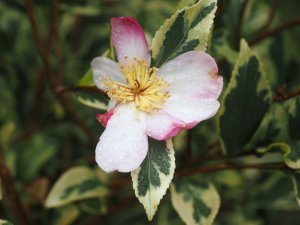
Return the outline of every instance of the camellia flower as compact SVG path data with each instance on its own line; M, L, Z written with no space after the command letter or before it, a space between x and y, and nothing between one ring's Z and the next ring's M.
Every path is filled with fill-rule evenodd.
M151 58L144 32L140 26L133 18L125 17L111 19L112 33L112 42L117 54L118 63L104 57L97 57L91 63L94 80L97 86L108 94L110 100L107 113L96 116L106 129L101 136L96 148L96 160L99 166L106 172L117 170L121 172L129 172L139 167L147 155L148 147L148 136L157 140L165 140L175 136L182 129L191 129L200 122L215 115L220 105L217 99L221 92L223 84L222 77L218 76L218 68L213 58L205 52L199 51L190 51L180 55L164 64L161 68L150 68Z

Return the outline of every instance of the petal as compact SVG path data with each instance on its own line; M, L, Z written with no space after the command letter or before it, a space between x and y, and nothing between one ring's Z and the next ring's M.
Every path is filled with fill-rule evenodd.
M114 100L110 100L107 107L107 112L103 114L97 114L96 117L99 122L100 122L103 127L106 127L108 122L114 113L115 108L117 104L118 103Z
M116 81L124 83L125 81L125 79L120 70L120 68L118 64L110 59L105 57L96 57L96 58L92 60L91 64L93 75L94 81L97 87L103 90L105 90L105 88L101 83L102 78L104 77L108 77L115 81Z
M97 114L96 116L97 120L101 123L103 127L106 127L108 122L114 113L114 109L112 109L103 114Z
M112 33L112 41L117 53L118 61L123 64L126 64L131 61L136 57L137 58L142 59L149 63L151 58L150 55L147 42L145 37L144 32L140 25L139 25L135 19L128 17L120 17L111 19Z
M200 122L209 118L215 115L218 110L220 105L218 101L212 98L204 99L200 99L197 97L186 97L179 95L172 95L166 102L164 106L164 111L168 112L171 115L181 120L186 124L186 129L190 129L196 125Z
M183 54L168 62L159 70L157 74L163 78L167 82L171 85L169 89L170 92L177 92L181 94L196 95L200 98L218 98L222 90L223 85L223 81L222 77L217 75L218 73L218 68L215 61L211 56L204 52L198 51L191 51Z
M129 172L139 167L146 156L148 149L148 143L147 136L145 132L145 117L143 113L138 113L134 104L132 103L119 105L115 108L114 113L110 120L108 121L106 129L101 136L96 148L96 160L99 166L106 172L111 172L115 170L122 172Z
M161 110L158 112L147 114L146 120L147 122L147 135L157 140L165 140L170 138L176 136L181 129L185 128L185 123L184 123L180 120L179 120L167 113Z
M116 107L117 103L117 101L113 99L110 99L109 103L108 101L107 111L109 111L114 108Z
M217 99L222 91L223 81L222 77L217 75L218 69L214 59L205 52L194 51L190 51L179 56L165 64L158 72L158 76L162 77L167 82L171 85L168 89L171 97L167 99L164 105L164 111L186 123L186 128L192 128L198 123L215 115L220 105Z

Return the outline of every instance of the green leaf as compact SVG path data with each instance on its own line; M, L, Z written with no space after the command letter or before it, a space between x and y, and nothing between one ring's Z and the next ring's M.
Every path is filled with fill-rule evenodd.
M288 125L288 116L284 108L279 104L272 104L268 111L265 115L261 123L253 136L251 140L248 144L246 148L249 149L254 149L258 146L266 146L270 144L271 143L279 141L285 141L289 140Z
M292 175L292 179L294 190L295 196L298 204L300 207L300 175L299 171L297 171Z
M95 84L93 78L93 74L91 69L88 69L88 70L80 80L78 83L78 86L95 86Z
M224 28L216 30L214 30L214 33L212 41L213 45L211 45L211 49L212 54L216 59L216 61L226 60L228 62L233 65L236 61L238 57L238 52L231 47L229 41L228 41L230 34L228 30L224 27Z
M56 213L55 218L53 222L53 225L69 225L73 223L80 215L80 211L76 206L72 205L68 205L62 207L57 210L57 215Z
M47 208L57 207L71 203L77 201L86 199L104 197L108 192L107 188L103 186L97 176L92 170L87 167L75 167L69 170L62 175L56 183L50 192L48 196L45 204Z
M166 192L168 188L173 177L174 172L175 168L175 160L173 146L171 139L166 142L153 140L151 139L149 142L149 148L148 155L140 167L131 173L133 184L134 191L136 196L143 205L147 214L149 221L152 219L156 212L160 201Z
M106 111L107 109L106 96L92 93L85 93L77 92L76 95L77 100L82 104L87 106L93 108ZM95 87L95 84L93 78L93 73L91 68L90 68L81 79L78 83L77 85L79 86L90 87ZM113 48L111 42L110 44L110 48L101 56L107 57L113 60L115 59Z
M188 225L211 225L213 222L218 212L220 205L220 198L218 193L213 184L201 182L197 182L190 180L185 179L181 179L171 185L171 197L173 206L183 221Z
M185 52L193 50L200 50L205 51L207 46L210 30L213 23L214 16L217 7L216 0L200 0L195 4L191 6L179 10L164 23L156 33L151 45L152 57L152 66L159 67L166 62Z
M296 142L284 143L277 142L279 143L274 143L265 148L259 148L257 151L262 154L267 152L270 151L281 151L283 154L283 159L287 166L293 169L300 169L300 141Z
M13 225L13 224L5 220L1 220L0 218L0 225Z
M93 78L93 73L91 68L90 67L80 80L77 85L80 86L95 86L95 84ZM110 48L106 50L102 56L105 57L109 58L113 60L115 60L115 57L113 48L111 38L110 41Z
M97 109L106 111L107 109L107 104L105 101L105 96L97 93L78 92L77 91L75 96L80 103L89 107ZM80 81L79 80L78 86L88 86L92 87L96 85L95 84L93 78L92 70L90 68L85 75L84 75Z
M299 127L300 121L300 97L298 97L294 99L293 98L292 103L289 109L289 130L291 138L295 140L299 140L300 138L300 125Z
M105 203L105 199L94 198L92 199L88 199L81 202L80 201L79 207L81 210L87 213L92 214L103 214L107 212L107 208Z
M253 216L252 210L251 211L242 207L237 206L227 212L225 217L221 217L223 218L221 219L222 223L221 224L232 225L264 225L263 218L260 217L262 216ZM221 225L219 224L221 223L216 223L216 225ZM257 210L256 208L253 210Z
M66 4L61 4L61 9L62 11L66 11L67 13L72 14L83 16L95 16L99 15L101 11L99 7L91 6L84 6L80 5L76 6L69 6Z
M26 146L23 145L24 152L23 150L17 154L18 159L17 164L18 172L22 178L26 180L30 180L35 177L40 173L42 169L46 167L50 161L54 158L57 151L57 147L52 143L46 139L46 135L40 133L36 135L26 143Z
M5 123L0 127L0 143L3 145L7 145L11 140L16 129L16 124L10 121Z
M268 80L261 64L256 55L250 49L245 41L241 41L241 48L237 62L235 66L229 83L224 95L221 106L220 113L218 118L219 128L222 140L222 146L225 152L229 155L234 155L240 152L244 145L251 139L261 122L271 103L271 93Z
M267 172L263 172L260 174L259 185L256 185L255 188L251 189L251 193L247 194L249 201L251 198L251 202L249 204L257 206L258 208L262 208L270 210L281 210L286 209L286 206L292 204L294 200L292 196L293 192L293 186L289 174L281 171L272 171L272 173Z
M77 100L84 105L86 105L86 106L102 110L106 111L107 109L107 104L98 100L99 99L93 98L89 98L91 99L85 98L82 96L77 95Z
M76 91L76 92L75 96L80 103L86 106L100 110L106 111L107 109L107 104L108 100L106 95L95 92L90 92L92 91L87 92L83 91ZM85 85L88 86L90 85ZM94 83L93 84L94 86Z

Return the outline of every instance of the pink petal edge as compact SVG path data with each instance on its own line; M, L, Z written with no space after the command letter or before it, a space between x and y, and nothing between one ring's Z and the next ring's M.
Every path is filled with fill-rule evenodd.
M150 115L147 116L147 131L146 131L148 136L157 140L166 140L175 136L182 130L186 130L192 128L198 124L198 122L196 122L186 123L181 120L174 117L166 112L162 111L157 112L157 113Z
M103 114L97 114L96 117L99 122L100 122L103 127L106 127L109 120L112 116L114 112L114 109L112 109Z
M100 168L106 172L112 172L116 170L120 172L130 172L140 166L147 154L148 148L148 139L145 131L146 127L144 114L142 113L137 116L134 103L128 103L126 104L122 104L115 108L113 115L108 122L106 128L102 134L96 147L96 161Z
M189 130L193 128L201 122L201 121L197 122L193 122L185 124L184 123L182 124L175 123L171 124L168 130L168 131L163 134L157 133L156 134L152 133L147 133L147 135L159 141L164 140L166 140L176 136L181 130Z
M218 68L214 59L207 53L199 51L191 51L182 54L171 60L162 66L158 72L158 76L162 77L167 82L171 85L168 89L171 97L167 99L163 107L163 110L172 116L185 123L185 129L190 129L197 125L198 123L215 115L219 108L219 103L217 99L222 91L223 83L223 78L218 75Z
M111 19L112 33L112 41L117 53L118 61L123 64L127 64L135 58L143 59L150 64L151 57L149 51L147 41L143 29L135 19L130 17L119 17Z

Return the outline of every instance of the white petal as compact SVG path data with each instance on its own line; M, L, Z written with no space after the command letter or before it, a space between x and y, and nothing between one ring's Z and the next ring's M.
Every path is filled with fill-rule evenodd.
M151 58L148 47L147 41L144 34L143 30L136 20L130 17L120 17L111 19L112 33L112 39L113 45L116 49L117 56L120 63L125 64L132 61L135 58L143 59L148 63L150 63Z
M180 120L161 110L159 112L155 112L150 114L147 114L146 118L147 122L147 135L157 140L165 140L170 138L176 136L181 129L185 128L185 123L184 123Z
M114 108L116 107L117 103L117 101L113 99L111 99L108 103L107 107L107 111L109 111Z
M223 85L223 81L222 77L217 75L218 73L218 68L215 61L211 56L204 52L196 51L191 51L183 54L168 62L160 68L157 74L161 77L171 85L169 89L170 92L176 92L182 94L192 95L196 95L200 98L213 98L217 99L221 93Z
M167 99L164 105L164 110L178 119L183 121L187 124L187 128L190 128L194 126L198 123L215 115L219 107L219 103L217 100L222 90L223 80L221 76L217 75L218 69L214 59L205 52L195 51L190 51L179 56L165 64L158 72L158 75L171 85L168 89L171 97Z
M139 167L146 156L148 149L148 142L146 132L145 134L146 127L145 114L136 112L136 106L132 103L119 105L115 110L113 115L108 122L105 130L101 136L96 148L96 160L98 164L104 171L109 172L116 170L123 172L129 172Z
M97 87L103 90L105 90L105 89L101 83L102 78L104 77L108 77L115 81L123 83L125 82L124 76L122 74L120 70L120 68L118 64L110 59L105 57L95 57L97 58L93 59L91 63L94 81Z
M164 110L173 116L181 120L186 124L186 128L192 128L200 122L209 118L215 115L218 110L220 105L218 101L212 98L204 99L200 99L197 97L186 97L179 95L173 94L166 102L164 106Z

